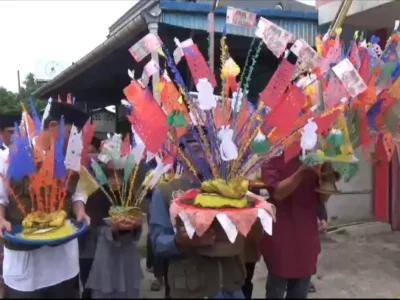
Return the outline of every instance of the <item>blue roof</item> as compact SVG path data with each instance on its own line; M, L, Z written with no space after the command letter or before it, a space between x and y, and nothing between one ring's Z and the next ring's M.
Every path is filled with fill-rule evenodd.
M287 10L271 9L259 9L255 10L246 8L247 11L253 12L260 16L268 18L269 17L280 18L285 19L299 19L313 21L318 21L318 12L304 12ZM182 2L160 0L160 7L163 11L167 11L185 13L201 13L208 14L211 9L211 3L204 3ZM215 15L226 15L227 11L227 7L218 7L215 11Z

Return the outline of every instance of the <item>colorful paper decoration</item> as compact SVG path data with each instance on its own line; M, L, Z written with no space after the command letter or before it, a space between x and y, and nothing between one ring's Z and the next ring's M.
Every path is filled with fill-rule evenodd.
M78 129L73 125L71 128L66 154L65 159L65 165L68 170L79 172L81 168L81 152L83 147L82 140L82 131L78 132Z
M197 45L193 43L193 45L183 48L184 55L188 64L193 80L196 86L200 79L207 78L208 80L214 88L217 86L216 78L213 72L211 72L203 56L199 50Z
M134 108L133 113L128 117L136 132L144 142L148 151L155 153L161 149L162 144L166 141L168 129L166 115L148 90L144 90L136 81L132 81L124 90L124 93L129 101L131 102Z

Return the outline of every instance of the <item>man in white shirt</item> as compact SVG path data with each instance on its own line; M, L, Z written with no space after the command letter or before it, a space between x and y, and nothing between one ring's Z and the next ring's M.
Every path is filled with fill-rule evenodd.
M3 150L11 144L12 136L14 132L14 127L15 123L19 124L21 120L21 113L8 113L4 114L0 114L0 135L1 141L0 146L0 150Z
M6 240L4 250L3 272L4 282L6 286L6 298L77 298L78 287L79 259L78 241L75 239L67 243L57 246L36 248L13 244ZM59 128L58 123L63 115L65 122L65 147L68 140L72 124L81 129L89 117L71 104L52 102L49 114L44 123L44 133L40 136L42 148L49 149L51 139L57 137ZM5 230L10 231L13 224L21 224L23 216L19 215L15 202L4 186L4 182L0 179L0 238ZM90 220L85 211L86 194L75 190L75 186L71 186L65 202L67 203L65 209L67 214L74 213L78 222L85 221L90 224ZM30 205L29 196L24 196L25 188L20 184L21 190L15 191L21 194L20 201L25 201L28 210ZM0 155L0 172L4 174L8 164L3 158L8 155Z

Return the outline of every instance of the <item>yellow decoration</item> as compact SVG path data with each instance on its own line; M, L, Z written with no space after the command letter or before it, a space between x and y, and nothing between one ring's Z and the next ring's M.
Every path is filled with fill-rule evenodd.
M321 55L323 54L323 50L324 48L322 40L320 36L317 36L316 39L316 44L317 52L320 56Z
M73 234L77 229L69 220L66 220L62 226L43 233L21 233L20 236L25 239L36 240L50 240L62 238Z
M337 37L339 37L340 36L342 32L342 28L340 28L342 27L338 28L335 30L336 36Z
M178 103L181 104L183 104L183 100L182 95L178 98Z
M317 150L316 153L317 156L333 162L345 162L349 163L354 162L354 160L353 155L342 155L330 156L326 156L324 152L321 150Z
M230 76L237 76L240 72L240 67L234 62L232 58L230 58L226 60L222 68L221 73L221 77L224 79Z
M195 199L194 204L202 207L211 208L222 208L226 207L239 208L244 208L248 206L248 202L246 198L238 199L233 200L228 198L222 197L216 194L198 194Z
M156 91L160 93L161 93L165 86L165 84L163 82L159 81L156 86Z
M239 199L244 198L248 190L249 184L248 180L235 179L228 182L222 179L217 179L215 180L204 181L201 185L201 190L202 192L218 194L218 195L232 199Z
M163 51L161 47L158 51L158 54L164 57L166 57L164 52Z
M359 36L359 31L358 30L356 31L355 32L353 37L356 42Z
M340 148L342 155L348 156L346 155L352 155L354 151L351 143L347 122L342 112L338 117L337 120L336 125L338 130L339 129L342 133L343 134L345 141L344 143Z

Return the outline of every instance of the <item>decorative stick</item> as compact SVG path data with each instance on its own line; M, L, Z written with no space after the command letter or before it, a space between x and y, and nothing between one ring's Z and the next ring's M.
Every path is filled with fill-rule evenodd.
M60 194L59 201L58 210L59 210L63 209L65 200L67 193L67 191L70 179L72 175L73 170L68 170L68 173L67 178Z
M124 203L121 205L128 207L129 204L131 203L132 197L134 187L134 183L138 173L140 165L141 159L140 162L135 165L134 171L131 176L130 179L130 185L129 189L128 198L125 200L124 198ZM143 159L145 154L143 152L143 156L142 159ZM135 202L133 201L132 201L133 204Z

